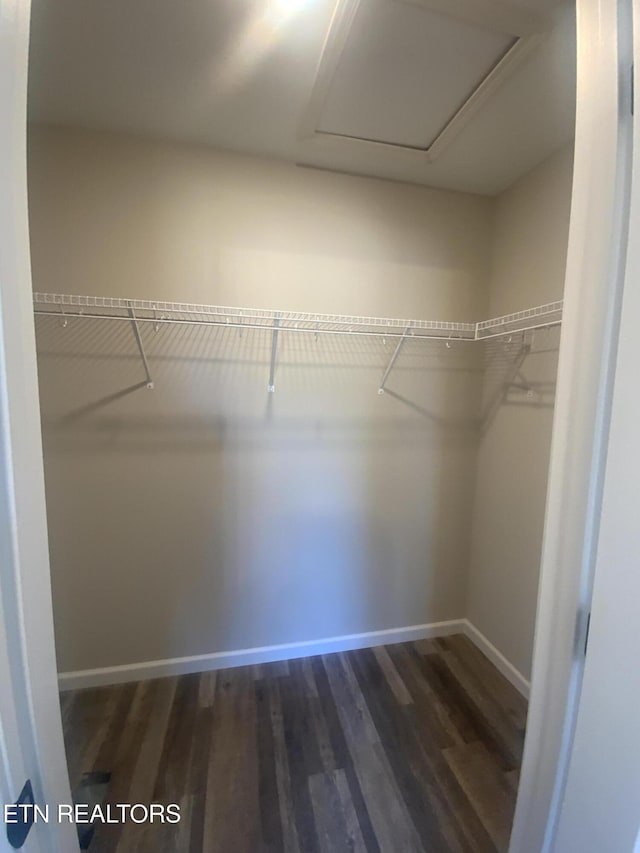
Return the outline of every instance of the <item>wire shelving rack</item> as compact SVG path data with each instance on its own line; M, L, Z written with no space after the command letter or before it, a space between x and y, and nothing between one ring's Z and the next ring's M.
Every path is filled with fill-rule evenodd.
M130 323L145 371L147 387L153 388L153 381L140 330L141 324L151 324L157 329L167 324L265 330L272 332L271 360L268 391L275 392L275 372L279 334L283 332L300 334L365 336L396 339L396 346L379 384L378 393L383 394L389 376L407 340L440 340L450 345L452 340L473 342L525 333L531 330L561 325L563 301L553 302L476 323L296 312L110 297L43 293L37 292L33 295L35 315L57 316L66 323L70 317Z

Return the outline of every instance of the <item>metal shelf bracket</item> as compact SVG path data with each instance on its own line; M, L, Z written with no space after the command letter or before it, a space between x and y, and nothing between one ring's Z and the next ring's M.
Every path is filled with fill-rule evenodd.
M278 340L279 326L280 322L277 316L273 321L272 343L271 352L270 370L269 381L267 389L269 393L275 393L275 374Z
M406 327L403 334L398 342L388 365L384 373L378 389L378 394L383 395L385 390L385 386L388 378L401 352L408 335L410 334L411 329L410 327Z
M142 340L135 312L133 307L129 306L128 311L134 335L143 364L146 377L146 387L150 390L154 388L154 383L151 375Z

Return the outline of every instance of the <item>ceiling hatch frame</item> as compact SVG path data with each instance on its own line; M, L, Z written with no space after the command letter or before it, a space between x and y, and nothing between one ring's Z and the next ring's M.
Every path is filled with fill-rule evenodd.
M299 125L298 137L301 143L329 143L343 151L360 152L365 148L370 152L407 157L426 163L432 162L443 153L454 139L482 106L541 42L552 28L549 18L504 0L384 0L388 3L409 5L442 15L515 39L514 43L491 69L446 122L429 145L423 148L397 143L361 138L319 129L327 99L359 8L369 0L338 0L321 55L309 101Z

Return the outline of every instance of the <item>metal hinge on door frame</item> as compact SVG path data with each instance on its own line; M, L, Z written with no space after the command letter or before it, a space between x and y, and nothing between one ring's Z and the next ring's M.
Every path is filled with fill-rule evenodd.
M586 619L586 623L584 641L583 653L586 657L588 644L590 627L591 613L592 612L588 612Z
M577 659L586 656L588 643L591 614L591 610L584 608L578 612L575 625L574 654Z

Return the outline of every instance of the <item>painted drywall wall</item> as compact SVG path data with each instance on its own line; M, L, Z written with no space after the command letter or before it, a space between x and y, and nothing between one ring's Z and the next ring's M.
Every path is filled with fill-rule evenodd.
M530 678L553 411L559 330L529 332L523 341L518 335L486 345L481 444L479 448L466 616L526 678ZM571 201L572 148L563 149L532 171L496 199L489 301L491 317L562 299ZM506 384L510 378L516 383L510 389Z
M155 381L153 392L139 386L144 375L128 325L44 318L37 321L46 480L59 669L68 671L322 638L458 618L464 613L481 383L478 358L468 345L408 343L382 397L376 389L395 342L364 338L280 335L275 395L267 394L270 333L171 327L142 329ZM486 314L493 201L480 197L301 169L275 161L94 133L47 128L30 129L29 187L34 288L42 291L150 298L309 311L472 320Z

